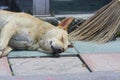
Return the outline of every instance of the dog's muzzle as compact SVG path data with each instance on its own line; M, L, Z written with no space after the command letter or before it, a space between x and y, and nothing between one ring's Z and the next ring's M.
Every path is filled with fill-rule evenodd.
M51 48L53 52L53 54L58 54L64 52L64 48L58 47L57 48L52 45L52 40L50 43Z

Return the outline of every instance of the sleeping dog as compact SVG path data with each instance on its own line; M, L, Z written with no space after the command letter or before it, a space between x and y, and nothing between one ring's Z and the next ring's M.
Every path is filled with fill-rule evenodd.
M73 18L67 18L61 21L61 23L56 27L53 25L49 23L34 17L34 16L24 13L19 13L7 11L0 10L0 54L1 58L3 56L9 55L7 54L14 49L30 50L43 51L41 52L53 53L55 54L63 52L67 49L68 45L68 34L66 30L67 30L68 25L72 22Z

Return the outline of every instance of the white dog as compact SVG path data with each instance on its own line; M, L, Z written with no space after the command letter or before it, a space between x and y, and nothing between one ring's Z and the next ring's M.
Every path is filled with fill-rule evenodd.
M34 50L46 52L51 53L60 53L66 50L68 46L68 34L66 30L68 26L71 22L73 19L74 18L69 18L65 19L56 27L53 25L49 24L49 23L36 18L31 15L24 13L18 13L6 11L1 10L0 13L0 52L1 50L0 55L2 56L6 56L11 50L16 49Z

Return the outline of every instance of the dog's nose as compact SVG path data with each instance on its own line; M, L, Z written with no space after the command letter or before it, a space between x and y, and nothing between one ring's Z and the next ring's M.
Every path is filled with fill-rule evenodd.
M57 54L58 53L60 53L64 52L64 49L63 48L58 48L60 49L56 49Z
M64 49L62 48L54 48L53 52L55 53L53 54L58 54L64 52Z

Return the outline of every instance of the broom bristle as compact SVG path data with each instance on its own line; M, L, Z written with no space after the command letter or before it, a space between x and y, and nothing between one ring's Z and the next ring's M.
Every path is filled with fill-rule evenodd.
M69 35L69 39L75 41L81 40L90 41L105 42L111 41L116 35L116 34L118 31L120 27L120 1L118 0L112 0L111 2L100 9L90 18L87 20L80 26L75 30L70 33Z

